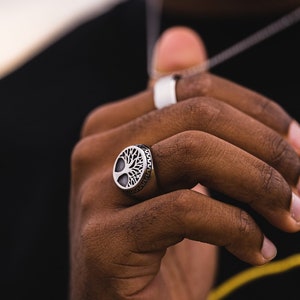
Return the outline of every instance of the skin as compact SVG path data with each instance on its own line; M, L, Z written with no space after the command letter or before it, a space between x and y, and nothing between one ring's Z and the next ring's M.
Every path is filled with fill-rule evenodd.
M284 110L271 100L246 88L212 74L207 73L179 79L176 88L178 103L160 110L154 108L152 87L155 81L150 78L148 88L137 95L97 108L86 119L80 140L73 151L70 209L71 261L71 299L164 299L181 300L205 299L213 283L217 262L217 246L223 246L238 258L250 264L259 265L269 262L276 254L276 250L249 214L238 207L228 205L212 198L206 188L212 188L249 205L276 227L287 232L296 232L300 230L299 213L292 200L292 190L296 191L300 173L299 149L290 145L289 131L296 123ZM151 146L156 176L153 187L141 196L133 197L122 192L113 182L112 171L115 158L126 146L141 143ZM168 31L158 43L154 59L154 67L168 73L192 66L205 60L205 47L195 33L185 28L173 28ZM187 45L172 57L168 56L165 50L177 44ZM248 139L255 135L257 139Z

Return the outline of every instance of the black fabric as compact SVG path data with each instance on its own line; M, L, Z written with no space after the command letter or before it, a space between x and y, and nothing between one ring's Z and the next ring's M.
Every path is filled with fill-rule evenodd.
M122 4L105 14L81 26L44 51L21 68L0 81L0 134L1 234L2 238L1 257L1 283L3 295L8 295L5 299L23 300L28 299L67 299L68 283L68 215L70 156L73 147L78 140L80 128L85 117L92 109L103 103L125 97L144 89L147 83L144 7L143 1L133 0ZM291 115L300 121L298 72L300 65L299 24L292 28L215 68L213 72L260 92L280 103ZM208 52L211 56L268 23L272 19L242 20L185 20L163 15L162 29L174 25L188 25L200 32L207 45ZM274 278L268 278L245 287L232 294L228 299L263 299L268 298L279 299L297 299L300 271L296 270ZM271 227L254 214L258 221L278 247L278 259L300 250L300 234L285 234ZM249 266L239 261L223 249L220 254L221 262L216 284ZM215 194L222 200L232 202L222 195Z

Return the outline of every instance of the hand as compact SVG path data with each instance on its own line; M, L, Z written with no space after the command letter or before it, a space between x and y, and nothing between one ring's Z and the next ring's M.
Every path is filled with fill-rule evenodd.
M213 280L216 263L216 248L207 244L223 246L239 258L251 264L264 264L276 255L276 249L249 215L238 207L228 205L192 189L198 183L226 194L235 199L248 204L275 226L285 231L294 232L299 230L300 210L299 197L292 193L292 187L295 192L300 172L299 158L290 143L297 147L294 138L295 127L299 132L298 124L281 108L269 99L226 80L210 74L203 74L179 80L177 84L178 104L159 110L154 110L152 88L127 99L101 107L93 112L87 119L82 132L82 138L74 150L72 158L72 178L70 212L71 250L71 299L205 299ZM142 199L131 197L122 192L113 182L112 171L114 160L124 147L141 143L151 146L158 186ZM198 59L203 60L203 47L198 39L185 29L176 29L169 32L169 41L165 36L160 45L159 55L164 56L164 46L186 38L188 42L181 42L189 49L198 49ZM187 65L174 64L166 71L190 66L188 61Z

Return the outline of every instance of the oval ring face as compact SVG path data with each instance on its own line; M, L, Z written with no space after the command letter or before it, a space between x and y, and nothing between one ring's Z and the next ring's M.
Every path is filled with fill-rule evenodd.
M142 190L150 178L153 167L152 160L151 151L147 146L143 145L133 145L125 148L118 156L115 162L113 169L113 177L116 184L119 188L132 194Z

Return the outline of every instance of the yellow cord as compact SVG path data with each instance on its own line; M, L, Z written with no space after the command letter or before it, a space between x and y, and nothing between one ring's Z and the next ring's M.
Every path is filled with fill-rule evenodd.
M255 280L259 278L268 276L284 272L296 267L300 267L300 254L297 254L278 261L272 262L262 266L253 267L242 272L234 276L223 283L219 286L212 290L208 297L208 300L216 300L223 299L235 290L239 288L249 282Z

